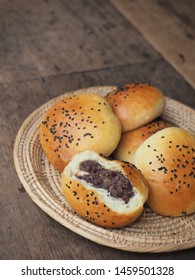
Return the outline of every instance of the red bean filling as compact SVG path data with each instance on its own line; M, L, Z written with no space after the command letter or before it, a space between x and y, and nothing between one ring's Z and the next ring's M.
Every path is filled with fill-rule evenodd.
M97 162L98 161L92 160L86 160L81 163L79 167L81 171L87 172L87 174L79 175L77 175L77 178L82 179L89 183L94 187L100 188L104 189L108 191L112 197L116 198L120 198L126 203L128 203L129 199L134 195L133 188L133 187L130 181L119 171L114 171L106 169Z

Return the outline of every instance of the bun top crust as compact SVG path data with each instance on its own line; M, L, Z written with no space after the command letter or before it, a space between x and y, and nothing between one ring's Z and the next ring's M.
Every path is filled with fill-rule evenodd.
M125 132L135 129L151 121L160 116L163 111L165 104L165 98L162 92L157 88L146 83L128 83L116 89L108 94L107 97L108 101L112 107L113 110L120 120L122 125L122 131Z
M149 184L149 194L148 205L156 212L162 215L179 216L185 214L190 214L195 212L195 136L181 128L171 127L170 128L166 128L158 132L146 140L136 151L134 163L142 172Z
M96 94L80 94L66 97L54 104L46 113L40 127L40 142L47 158L54 167L61 172L75 154L79 153L87 149L93 150L106 156L109 156L117 146L121 136L121 125L119 119L114 114L111 107L105 98Z
M117 159L129 162L134 163L134 159L135 153L138 147L147 139L152 135L161 130L170 126L172 126L166 122L162 120L157 120L149 123L136 129L122 134L119 144L114 152L114 157Z

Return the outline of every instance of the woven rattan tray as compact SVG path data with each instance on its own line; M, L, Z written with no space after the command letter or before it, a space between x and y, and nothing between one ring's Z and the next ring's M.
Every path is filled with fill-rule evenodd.
M17 173L21 182L33 201L44 211L55 220L71 230L84 237L97 243L111 247L128 251L143 252L162 252L179 250L194 247L195 245L195 214L189 216L176 218L164 217L154 214L147 206L139 219L127 227L120 229L106 229L94 225L80 218L70 207L61 193L60 182L60 173L53 168L48 162L44 155L40 145L38 132L40 123L45 113L50 106L65 95L64 94L50 101L39 108L30 115L24 122L18 132L14 146L14 160ZM176 125L195 133L195 112L190 108L170 98L166 98L166 106L162 118ZM75 92L70 92L65 94L77 94L84 92L97 93L103 95L107 94L113 87L107 86L102 87L96 87L79 90Z

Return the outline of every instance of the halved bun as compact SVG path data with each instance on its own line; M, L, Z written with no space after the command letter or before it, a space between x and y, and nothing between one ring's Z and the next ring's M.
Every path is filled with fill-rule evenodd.
M114 158L125 161L129 162L134 163L134 159L135 153L138 147L147 139L152 135L161 130L171 125L162 120L156 120L147 124L136 129L122 134L120 141L115 151L114 152Z
M143 210L143 206L148 196L147 182L139 170L135 166L119 161L112 161L105 158L92 151L85 151L73 157L62 173L62 191L70 206L83 218L97 225L109 228L117 228L128 225L140 216Z
M165 103L165 98L162 92L157 88L146 83L129 83L117 88L117 89L110 92L107 96L108 101L112 107L113 110L120 120L122 125L122 131L125 132L135 129L151 121L160 116L164 109Z
M111 107L105 98L97 94L80 94L66 97L54 104L46 113L40 127L40 141L46 156L53 166L61 172L75 154L79 153L87 149L93 150L106 156L109 156L117 146L121 136L121 125L119 119L114 114Z
M173 127L166 128L158 132L146 140L136 151L134 164L141 170L149 185L149 198L147 202L152 210L159 214L167 216L180 216L186 214L190 214L195 212L195 136L181 128Z

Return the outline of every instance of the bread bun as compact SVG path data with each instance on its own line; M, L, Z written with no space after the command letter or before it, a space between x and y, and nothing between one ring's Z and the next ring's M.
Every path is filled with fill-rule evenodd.
M117 88L117 89L110 92L107 96L108 101L112 107L113 110L120 120L122 125L122 131L125 132L135 129L151 121L160 116L163 111L165 104L165 98L163 94L160 90L155 87L150 85L147 83L129 83Z
M119 119L114 114L111 107L105 98L96 94L80 94L66 97L54 104L46 113L40 127L40 142L47 158L54 167L61 172L75 154L79 153L87 149L93 150L106 156L109 156L117 146L121 136L121 125Z
M158 131L167 127L170 126L168 123L162 120L156 120L147 124L136 129L122 134L119 144L114 152L114 158L125 161L129 162L134 163L134 159L135 153L137 149L145 140Z
M70 206L83 218L97 225L109 228L118 228L126 225L132 222L140 216L143 210L143 206L147 198L148 192L146 180L141 173L135 166L119 161L112 161L105 158L92 151L85 151L73 157L62 173L62 191Z
M180 128L174 127L166 128L158 132L146 140L137 150L135 154L135 164L142 172L149 184L149 195L148 204L152 210L159 214L167 216L180 216L186 214L190 214L195 212L195 136L188 132Z

